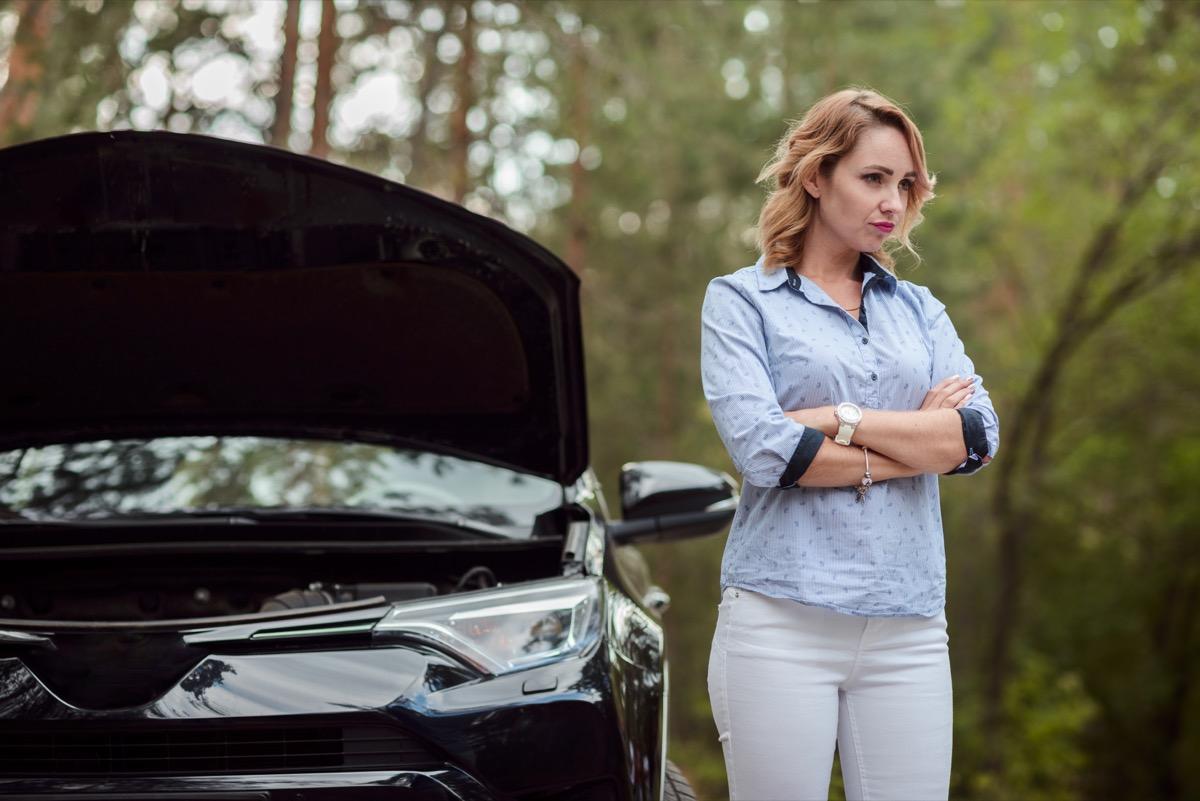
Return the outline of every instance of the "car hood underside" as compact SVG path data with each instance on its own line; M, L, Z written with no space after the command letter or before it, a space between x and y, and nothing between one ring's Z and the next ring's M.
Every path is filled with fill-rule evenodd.
M76 134L0 150L6 190L0 197L0 337L10 344L0 402L0 448L92 439L179 434L248 434L361 440L463 454L570 482L587 466L586 418L577 278L563 263L525 236L465 209L376 176L271 148L168 133Z

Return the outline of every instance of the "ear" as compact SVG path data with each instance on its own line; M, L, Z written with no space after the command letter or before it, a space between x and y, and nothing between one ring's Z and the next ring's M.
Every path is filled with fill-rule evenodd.
M806 192L814 199L819 199L821 193L819 184L816 177L803 180L802 185Z

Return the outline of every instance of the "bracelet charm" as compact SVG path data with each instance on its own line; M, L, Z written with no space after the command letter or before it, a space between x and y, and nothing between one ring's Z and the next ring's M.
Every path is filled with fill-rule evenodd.
M868 491L873 483L870 470L868 449L864 446L862 449L864 453L864 463L865 461L864 475L860 484L855 487L857 494L855 501L862 502L865 498Z

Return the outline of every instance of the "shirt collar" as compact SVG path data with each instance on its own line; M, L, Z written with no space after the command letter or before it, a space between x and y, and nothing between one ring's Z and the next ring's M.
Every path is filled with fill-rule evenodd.
M770 291L778 288L788 281L788 275L786 269L782 267L776 268L771 270L767 270L765 264L765 256L760 256L755 265L755 269L759 291Z
M860 253L860 262L864 276L863 292L872 281L879 281L881 286L894 295L897 285L897 279L891 272L868 253ZM789 279L787 269L782 267L771 270L765 269L765 256L760 256L755 265L757 284L760 291L772 291L784 285Z
M860 263L863 267L864 279L864 290L873 280L879 282L882 287L892 294L897 290L898 282L894 274L868 253L860 253Z

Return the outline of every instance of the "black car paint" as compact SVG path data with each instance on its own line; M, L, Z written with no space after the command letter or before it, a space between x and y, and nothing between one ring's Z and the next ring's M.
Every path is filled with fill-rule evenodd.
M0 340L24 343L8 355L5 392L0 393L0 449L73 441L187 434L250 434L364 441L460 454L571 483L588 467L586 409L578 276L544 247L501 224L424 192L367 173L287 151L194 135L123 131L75 134L0 149L0 220Z

